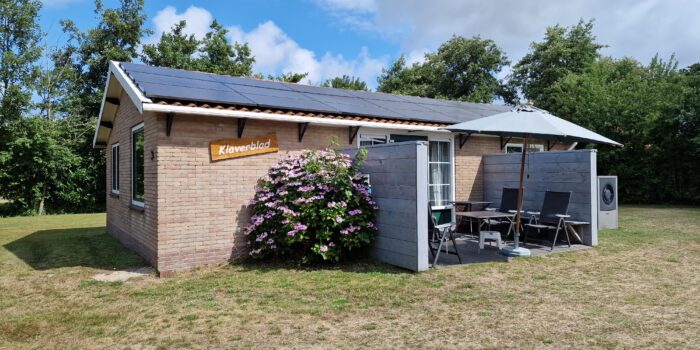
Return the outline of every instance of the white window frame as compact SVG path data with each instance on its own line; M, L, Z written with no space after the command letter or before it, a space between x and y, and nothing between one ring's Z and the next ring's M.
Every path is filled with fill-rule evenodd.
M449 142L450 158L450 168L449 172L450 176L450 186L448 202L455 200L456 190L456 185L455 181L456 177L455 172L455 148L454 137L452 134L424 131L418 131L414 132L405 130L380 129L367 128L363 127L359 130L358 135L372 135L374 137L385 137L388 143L392 142L390 138L390 134L425 136L428 138L428 142L433 141L438 141ZM448 205L432 206L433 210L452 209L455 207L451 204ZM360 137L356 137L356 146L360 148ZM455 221L454 210L452 212L452 221Z
M136 184L134 180L135 169L136 165L134 159L135 159L134 148L134 134L141 129L144 134L145 139L145 134L144 123L141 123L131 128L131 172L132 170L131 177L131 204L135 206L142 207L142 209L145 205L143 201L139 201L134 199L135 189ZM144 155L144 173L145 171L145 154ZM144 179L144 191L145 189L145 177ZM145 146L143 151L145 152Z
M120 194L120 158L121 151L119 143L116 143L111 146L112 151L111 158L112 156L111 171L111 193L116 194ZM115 147L116 149L117 156L115 160ZM116 165L116 171L114 170Z
M447 184L449 187L449 194L447 202L454 201L455 186L454 171L454 149L453 138L443 137L433 137L429 136L428 139L429 142L447 142L449 151L449 163L448 161L449 168L448 170L449 180ZM450 204L443 204L441 205L434 205L432 209L438 210L451 208L454 206ZM443 162L430 162L430 154L428 154L428 169L430 168L430 164L446 164ZM438 185L443 186L446 184L430 184L430 178L428 178L428 182L429 190L431 186L436 186Z
M512 152L515 153L521 153L522 151L523 143L507 143L503 149L503 153L508 153L507 151L509 147L517 147L521 150L517 152ZM543 144L531 143L527 145L529 149L536 149L538 153L539 152L544 152L545 148Z
M383 138L385 140L385 144L390 142L388 134L378 133L360 133L358 139L358 147L360 146L362 141L369 141L375 139L379 139Z

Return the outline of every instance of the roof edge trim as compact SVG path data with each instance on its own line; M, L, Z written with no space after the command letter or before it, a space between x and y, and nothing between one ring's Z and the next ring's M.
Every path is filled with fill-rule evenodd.
M92 144L93 148L105 148L106 145L97 144L98 135L100 131L105 105L110 84L112 81L112 77L114 77L120 85L127 93L136 107L139 113L143 113L143 104L152 102L149 98L145 97L121 68L118 61L110 61L104 88L102 96L102 100L97 120Z
M152 100L146 97L136 86L133 82L122 69L120 66L120 62L114 61L110 61L110 71L112 71L122 87L127 93L131 98L133 103L135 104L140 113L143 113L143 103L152 103Z
M397 124L391 124L375 122L345 120L314 117L284 115L261 112L239 111L213 109L200 107L177 106L147 103L143 105L143 110L155 112L191 114L209 116L244 118L274 121L304 123L310 123L318 125L341 126L358 126L387 129L423 131L431 131L449 133L450 132L439 127L429 126L417 126Z

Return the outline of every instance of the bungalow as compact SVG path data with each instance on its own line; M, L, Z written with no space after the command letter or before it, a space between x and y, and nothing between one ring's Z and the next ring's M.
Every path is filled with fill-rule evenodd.
M478 200L483 196L482 154L521 151L520 140L478 135L453 135L440 127L499 113L510 108L505 106L440 100L362 91L353 91L218 75L121 62L111 62L93 143L94 148L107 148L107 229L110 234L145 258L163 274L192 267L238 260L247 255L246 241L241 233L249 218L245 207L253 196L256 181L283 156L305 149L320 149L328 147L333 137L344 146L365 146L415 140L428 141L428 196L435 212L449 218L452 207L448 203L456 198ZM540 142L533 145L537 150L566 149L569 145Z

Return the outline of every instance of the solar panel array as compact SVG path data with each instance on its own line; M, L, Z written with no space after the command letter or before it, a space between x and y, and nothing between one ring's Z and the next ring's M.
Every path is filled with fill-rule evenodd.
M446 123L450 124L477 119L509 110L507 106L463 102L372 92L347 90L235 77L129 63L121 63L121 67L145 96L149 98L237 105L261 108L273 108L382 118Z

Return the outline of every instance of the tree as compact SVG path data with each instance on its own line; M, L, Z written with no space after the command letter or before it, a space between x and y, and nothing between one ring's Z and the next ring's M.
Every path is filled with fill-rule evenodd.
M156 66L191 70L197 68L196 62L194 55L197 53L200 41L195 38L193 34L188 35L183 32L186 26L186 21L182 20L173 27L170 33L162 33L160 40L157 44L148 44L143 46L143 53L141 57L144 63Z
M66 133L63 137L72 142L67 145L80 159L79 169L70 184L75 187L71 189L64 188L64 193L74 193L80 190L79 205L72 205L78 211L96 211L104 209L105 183L105 162L104 151L91 148L95 122L98 116L110 60L123 61L132 61L138 57L138 49L142 37L151 33L143 27L147 16L143 13L143 0L121 0L117 8L105 8L100 0L95 3L95 12L99 20L95 26L84 32L80 30L69 20L62 20L63 29L69 36L69 41L65 46L54 53L54 69L64 69L70 72L65 78L66 82L58 97L52 100L53 110L62 116L71 128L59 129Z
M428 97L487 103L492 102L503 90L502 83L494 76L510 63L503 51L491 40L478 37L468 38L455 36L442 44L435 53L426 53L424 63L414 63L411 67L406 66L405 58L402 56L387 69L384 69L378 80L378 91Z
M536 106L541 100L545 90L570 73L582 73L600 57L599 50L606 46L597 43L593 34L593 20L585 22L581 19L578 24L568 28L557 25L547 28L544 40L540 42L532 42L531 51L522 58L513 68L510 84L520 89L526 98L530 99Z
M143 0L120 0L120 6L116 8L104 8L102 0L95 0L95 13L100 20L98 24L85 32L81 32L71 20L62 20L63 31L70 35L70 40L64 49L63 55L72 57L73 68L79 75L72 83L71 89L78 99L77 103L71 112L82 116L87 119L96 118L99 111L106 79L106 73L111 60L128 62L138 58L138 49L142 37L152 32L143 27L146 19L143 9Z
M211 30L206 34L202 41L200 50L201 56L197 60L197 66L199 70L218 74L222 74L234 76L250 76L252 73L252 66L255 61L247 44L248 43L240 44L236 41L232 46L226 37L228 31L215 20L210 26Z
M267 78L261 73L256 73L251 77L262 80L267 80L283 82L292 83L298 83L302 80L308 76L308 72L304 73L295 73L289 72L287 73L283 73L279 75L275 76L271 74L268 74Z
M541 102L552 113L609 137L623 144L624 148L598 146L598 173L618 175L625 185L620 187L622 201L630 202L698 202L697 196L687 193L687 187L679 191L674 188L673 174L688 174L677 166L693 162L698 163L700 159L685 158L689 153L687 144L677 146L681 130L686 130L692 140L692 128L682 128L683 106L688 95L685 80L678 72L673 58L666 63L655 57L649 65L645 66L632 59L618 59L604 58L592 64L584 73L570 73L560 79L551 87L546 89Z
M341 89L367 91L369 90L365 82L361 81L359 77L353 77L346 75L341 76L343 77L336 77L332 79L327 80L320 85L323 87L329 87Z
M0 178L0 187L18 212L43 214L46 210L48 202L63 203L54 207L70 211L77 210L84 194L84 189L74 181L84 176L85 169L81 165L81 158L72 150L73 144L65 136L71 126L68 120L60 120L55 122L39 117L30 117L22 119L13 125L14 138L6 144L6 148L0 155L0 164L4 170Z
M42 35L37 18L38 13L41 7L41 2L37 0L18 1L14 0L0 0L0 137L0 145L9 138L8 129L11 123L18 121L23 113L27 112L30 106L32 91L38 70L36 63L42 54L39 43Z

